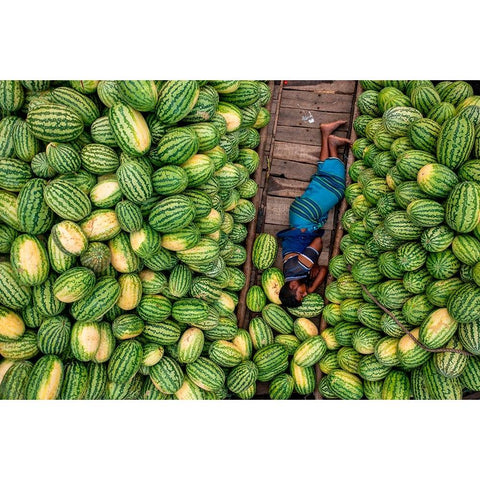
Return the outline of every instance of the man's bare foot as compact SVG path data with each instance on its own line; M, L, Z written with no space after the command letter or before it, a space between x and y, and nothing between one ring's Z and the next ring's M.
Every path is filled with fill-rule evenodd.
M336 136L334 135L329 135L328 140L330 148L331 147L336 147L344 145L350 145L353 143L351 139Z
M348 122L345 120L339 120L334 122L321 124L320 127L322 134L329 135L334 131L340 126L345 124Z

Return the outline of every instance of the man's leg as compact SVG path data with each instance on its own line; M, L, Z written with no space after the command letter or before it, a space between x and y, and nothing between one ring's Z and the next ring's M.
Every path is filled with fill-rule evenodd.
M320 125L321 135L321 142L320 161L323 161L329 157L334 155L329 151L329 137L338 127L347 123L345 120L340 120L338 121Z
M329 147L328 146L329 152L331 157L337 157L338 159L338 147L342 145L351 145L352 141L351 140L347 138L339 137L333 135L329 135L327 142Z

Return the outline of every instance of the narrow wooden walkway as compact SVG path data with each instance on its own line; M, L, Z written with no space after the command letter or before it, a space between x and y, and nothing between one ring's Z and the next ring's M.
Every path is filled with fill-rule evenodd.
M255 234L266 232L274 235L279 231L289 227L289 207L293 200L304 192L312 176L315 172L321 148L320 124L344 119L348 122L336 131L336 135L352 138L352 125L359 86L357 81L277 81L269 83L273 90L270 106L271 122L262 134L263 139L259 149L262 160L262 171L258 172L256 178L259 188L255 201L257 205L257 216L250 236L252 243ZM335 233L341 207L340 203L335 209L331 211L324 227L325 231L323 238L324 246L318 264L327 265L334 247ZM239 316L240 324L248 329L248 323L256 314L243 307ZM268 399L268 383L258 381L256 399ZM259 285L261 273L253 270L248 279L250 285L255 284ZM339 148L340 159L347 165L348 153ZM282 259L280 249L274 266L282 269ZM308 398L320 398L318 391ZM320 318L312 319L320 328ZM321 373L317 367L317 381ZM295 394L291 398L304 398ZM322 285L320 293L325 289Z
M321 147L320 124L337 120L346 120L347 124L336 131L336 135L350 137L357 81L288 81L275 83L271 108L272 120L270 124L264 153L268 161L264 168L262 201L259 207L256 229L257 233L264 232L274 234L288 226L288 217L289 207L295 197L299 196L303 193L316 169ZM324 227L326 231L323 238L324 248L319 260L320 265L328 265L336 220L336 210L330 212L328 220ZM279 251L276 264L281 269L281 255ZM340 158L346 162L343 150L339 149Z

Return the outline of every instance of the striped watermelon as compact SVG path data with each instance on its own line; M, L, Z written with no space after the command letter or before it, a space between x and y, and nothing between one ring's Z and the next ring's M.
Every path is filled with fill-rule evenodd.
M81 190L70 182L58 179L47 184L44 189L44 199L49 208L55 212L60 217L67 220L75 221L79 221L85 218L91 211L91 202L87 195Z
M34 136L46 142L68 142L74 140L83 132L84 124L81 117L71 108L63 105L55 104L36 105L29 109L26 119L27 125Z
M460 384L468 390L477 391L480 389L480 360L476 357L470 357L467 362L467 364L459 378Z
M456 320L450 316L446 308L441 308L430 313L420 327L419 334L419 340L425 345L430 348L439 348L449 341L457 329L458 325Z
M167 132L161 139L150 157L153 164L157 166L168 165L181 165L191 157L197 153L199 148L199 141L197 136L192 129L185 127L181 127L177 128L174 128Z
M150 149L151 143L151 135L147 124L142 114L130 106L120 102L116 102L108 111L108 118L115 138L118 145L122 151L136 157L143 155Z
M396 137L406 136L409 126L415 121L422 118L422 113L415 108L406 106L396 106L386 110L383 114L384 125L387 132Z
M256 378L257 380L259 370L255 363L251 361L247 360L241 363L233 368L230 372L227 378L227 383L228 389L234 393L238 394L246 390L255 384Z
M436 371L433 359L430 359L422 368L422 372L425 382L428 394L431 399L442 400L458 400L462 398L462 388L458 378L449 378L442 375Z
M209 359L204 357L200 357L194 362L186 365L186 372L188 377L198 386L204 390L210 392L220 390L225 383L226 377L224 371L216 363Z
M18 198L17 215L21 231L34 235L45 233L50 229L53 223L53 212L48 206L44 199L44 192L46 183L43 179L36 178L26 182L19 193Z
M475 182L465 181L455 185L449 195L445 205L445 222L455 231L462 233L470 232L476 227L480 219L480 190L478 186Z
M444 165L435 163L425 164L418 172L417 179L419 187L430 196L437 198L446 198L452 189L458 182L458 178L454 172L451 169Z
M439 125L443 125L448 120L455 116L455 106L451 103L442 101L436 105L428 112L427 117L433 120L439 124Z
M463 117L457 116L448 120L443 124L438 137L437 146L437 156L438 162L454 170L461 166L468 158L474 146L474 136L475 132L474 127L471 121Z
M99 320L115 304L119 297L120 293L120 287L118 283L114 278L106 276L99 279L89 295L73 303L71 310L71 314L77 321L81 322Z
M294 390L295 382L292 376L286 373L281 373L272 379L269 386L269 395L270 399L275 400L286 400L290 398Z
M37 237L27 234L22 234L15 238L11 245L10 258L13 270L17 276L20 283L31 286L42 284L47 278L49 271L49 263L47 251L44 245Z
M332 371L329 375L330 380L329 382L331 389L335 395L342 399L353 400L361 399L363 396L363 385L362 380L352 373L338 369Z
M455 232L446 225L443 224L441 225L424 230L420 238L421 244L427 251L432 252L440 252L446 250L450 246L453 241L455 237Z
M181 388L184 378L184 374L178 362L172 358L164 356L160 361L149 369L149 375L151 380L157 389L166 394L173 394ZM195 363L191 364L195 366Z
M27 383L26 389L25 398L29 400L37 399L44 400L55 399L59 397L60 392L64 376L64 366L62 361L56 355L45 355L38 360L34 365Z
M143 352L141 344L135 339L121 341L114 351L108 363L107 372L109 380L116 383L126 383L134 376L140 367L143 356Z
M480 300L480 289L477 285L470 283L466 283L454 291L449 298L447 302L447 308L448 312L453 319L460 323L467 323L472 322L479 316Z
M117 88L122 101L126 103L136 110L143 112L151 111L155 109L158 94L155 82L148 80L124 80L120 81L117 81Z
M155 112L160 121L167 125L171 125L177 123L189 114L194 107L198 99L200 92L200 88L197 81L193 80L172 80L166 82L161 88L159 92Z
M405 372L398 370L392 370L385 378L383 383L381 396L382 400L409 400L411 396L410 380L408 376Z
M269 344L273 343L274 339L272 328L262 317L255 317L250 320L248 329L250 336L252 340L253 347L257 350Z
M411 92L410 95L412 106L419 110L423 115L427 115L431 109L440 103L442 99L438 93L433 86L424 85L415 87Z
M316 335L308 338L301 343L295 352L293 357L293 361L298 365L303 367L307 367L312 366L320 361L322 357L326 352L327 348L325 340L320 336Z
M126 314L116 317L112 324L112 330L113 336L119 340L125 340L136 337L142 333L144 329L144 323L141 318L136 315L132 314Z
M453 378L460 376L466 367L469 360L467 356L459 353L447 352L443 352L439 353L434 353L433 360L437 372L446 377ZM458 350L463 350L463 346L457 337L453 336L445 345L445 348L457 349Z

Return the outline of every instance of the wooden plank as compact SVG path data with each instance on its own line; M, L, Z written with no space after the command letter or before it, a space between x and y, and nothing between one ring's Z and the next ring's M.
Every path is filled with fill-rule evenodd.
M333 112L337 113L341 112L348 113L351 111L351 95L328 93L291 90L286 90L282 97L281 110L289 108L294 109L301 109L316 112Z
M277 160L293 160L304 163L314 163L319 160L320 150L320 146L302 145L300 149L298 145L287 142L275 141L275 154L272 163L272 171Z
M320 147L321 143L321 137L319 127L313 128L283 125L278 125L277 128L275 137L276 141L305 145L312 145ZM321 114L324 116L329 115L329 118L323 118L320 123L328 122L332 122L336 120L348 120L345 114Z
M305 182L309 182L312 176L317 171L317 164L316 160L311 163L306 163L290 160L283 160L275 158L272 162L271 173L270 171L271 176L281 177L288 179L300 180Z
M286 91L292 89L298 90L313 91L333 91L338 93L353 94L355 90L355 80L329 80L331 81L323 80L305 80L301 81L295 80L286 80L283 87Z
M285 108L281 107L279 114L279 125L300 127L307 128L320 128L320 124L324 121L326 113L325 111L317 111L312 109L290 108ZM345 136L348 125L342 125L337 129L335 134L341 136ZM341 115L345 116L346 112L335 113L337 120ZM320 136L320 131L318 131L318 135Z
M304 181L285 178L270 176L268 183L267 190L268 195L290 198L294 198L303 194L310 183Z

